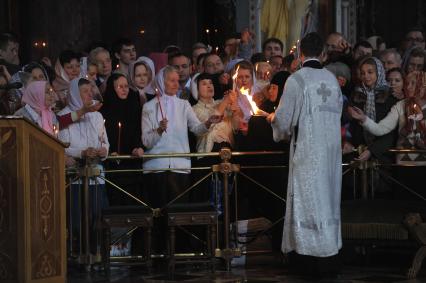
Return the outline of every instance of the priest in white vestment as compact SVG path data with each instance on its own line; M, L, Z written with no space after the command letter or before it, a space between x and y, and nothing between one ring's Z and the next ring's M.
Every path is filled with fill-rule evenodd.
M274 140L277 142L284 139L291 139L286 210L283 233L282 250L285 254L293 251L298 254L319 257L329 257L337 254L342 245L341 236L340 206L341 196L341 142L340 121L342 109L342 96L338 82L332 73L323 68L318 58L323 50L322 40L317 33L309 33L301 42L302 68L290 76L285 85L284 90L275 114L271 114L268 118L272 123Z

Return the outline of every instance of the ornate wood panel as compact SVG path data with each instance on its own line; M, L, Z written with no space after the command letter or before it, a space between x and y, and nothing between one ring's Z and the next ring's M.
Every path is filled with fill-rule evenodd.
M17 224L16 213L14 212L17 201L16 189L11 188L16 188L17 176L17 159L16 136L16 128L10 127L1 127L0 130L0 212L0 281L7 280L17 280L17 271Z
M32 246L31 247L31 279L37 279L46 278L61 275L61 255L60 251L61 245L61 226L60 219L53 216L60 213L60 202L58 190L60 188L58 176L60 168L57 163L58 157L58 153L51 150L51 148L31 134L29 140L31 147L29 154L30 168L30 234Z

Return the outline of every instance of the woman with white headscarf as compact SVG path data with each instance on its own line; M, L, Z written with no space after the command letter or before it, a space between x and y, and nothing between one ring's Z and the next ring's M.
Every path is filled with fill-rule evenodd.
M69 147L65 149L66 155L79 160L84 160L90 166L103 170L100 161L108 156L109 144L102 116L99 112L90 112L85 114L79 121L70 125L59 132L59 139L66 143L69 143ZM98 232L97 224L100 218L101 209L107 205L107 200L104 185L104 181L99 178L90 179L89 196L89 204L91 212L89 216L91 231L91 235L95 236ZM70 95L68 104L59 114L64 115L82 108L83 104L87 104L93 100L92 87L91 82L83 78L75 78L70 83ZM78 243L78 239L80 232L80 214L81 208L78 201L82 191L81 181L76 181L71 186L71 191L72 199L69 200L72 217L72 223L73 231L70 231L73 243ZM96 237L92 237L90 244L91 252L96 253Z
M207 132L212 124L220 121L219 117L213 115L203 123L199 121L187 100L179 99L176 95L179 89L179 76L177 70L171 66L167 66L159 71L152 85L153 88L157 90L157 97L144 104L142 115L142 140L148 154L179 153L189 153L188 128L192 132L197 135ZM149 202L152 207L158 208L162 207L185 190L189 184L189 176L191 164L190 158L174 157L172 158L156 158L145 160L143 165L146 182L145 188L150 190L148 193ZM160 238L157 248L165 247L161 237L164 233L156 229L154 238ZM186 195L178 200L183 201L186 197ZM165 172L165 168L171 168Z
M65 151L67 155L77 159L86 158L94 160L98 160L107 156L109 148L109 144L104 125L103 116L98 111L86 113L82 116L79 121L72 124L59 132L59 137L63 142L71 144ZM64 115L83 108L83 104L87 104L93 100L92 86L91 82L83 78L76 78L70 82L70 95L68 105L57 114Z
M138 91L140 97L140 101L141 107L148 100L147 95L145 89L152 81L155 76L155 71L154 62L149 58L144 56L140 56L136 61L129 63L129 72L128 76L130 85L134 91Z

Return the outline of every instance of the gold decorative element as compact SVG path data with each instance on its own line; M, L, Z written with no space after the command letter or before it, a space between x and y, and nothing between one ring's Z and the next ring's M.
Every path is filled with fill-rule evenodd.
M49 254L46 252L40 256L38 261L40 264L38 270L35 275L37 279L42 278L51 277L57 274L56 270L53 256Z
M42 177L42 188L40 202L40 211L42 222L42 237L45 241L48 239L49 231L50 226L49 228L48 222L51 217L52 206L52 202L47 182L49 181L48 175L47 174L45 170Z

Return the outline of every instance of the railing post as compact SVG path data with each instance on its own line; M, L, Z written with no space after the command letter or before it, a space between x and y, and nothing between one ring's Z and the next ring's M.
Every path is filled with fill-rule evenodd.
M215 251L215 256L220 257L224 259L226 263L226 270L230 272L232 258L236 257L241 256L241 252L239 248L232 249L230 245L230 220L229 197L229 183L228 185L229 174L233 172L239 172L239 165L233 164L229 162L232 156L232 151L228 148L222 148L219 154L221 161L220 165L215 165L211 168L215 172L221 171L223 178L223 214L224 248L222 249L217 248Z
M90 178L100 176L100 170L92 166L94 160L86 159L85 165L80 171L80 175L83 181L83 186L82 199L79 208L80 212L81 234L83 239L80 239L81 244L80 249L80 255L78 259L78 263L86 265L86 268L89 269L92 264L96 262L100 261L99 256L95 257L91 252L90 247L90 187Z

